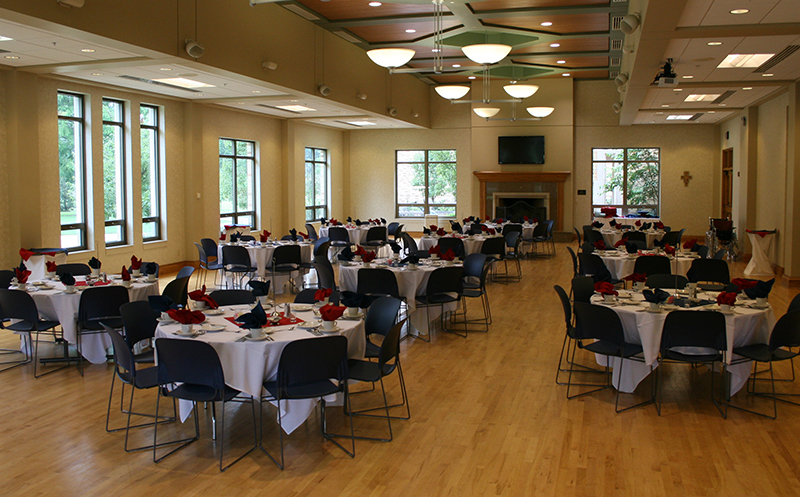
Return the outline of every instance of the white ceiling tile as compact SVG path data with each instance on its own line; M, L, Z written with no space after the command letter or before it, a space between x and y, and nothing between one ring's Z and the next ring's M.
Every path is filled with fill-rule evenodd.
M773 8L777 4L777 0L715 0L700 24L704 26L748 24L759 24ZM748 13L736 15L730 13L730 10L742 8L750 9Z
M692 26L699 26L706 15L714 0L689 0L686 5L677 26L683 27Z
M800 3L796 0L782 0L765 16L762 22L765 23L795 23L800 22Z

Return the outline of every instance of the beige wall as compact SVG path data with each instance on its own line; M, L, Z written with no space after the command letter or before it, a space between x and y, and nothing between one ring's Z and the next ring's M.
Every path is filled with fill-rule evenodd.
M784 231L785 225L787 154L786 140L787 126L788 94L784 94L765 103L758 108L758 151L757 155L758 169L757 176L755 225L746 227L752 229L778 229L779 233L774 238L769 255L772 262L780 266L784 266L784 241L781 235Z

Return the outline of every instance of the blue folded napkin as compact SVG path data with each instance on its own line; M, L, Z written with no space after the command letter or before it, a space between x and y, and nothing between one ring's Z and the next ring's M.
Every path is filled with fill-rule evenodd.
M291 235L291 240L293 241L297 241L297 230L293 228L294 229L289 230L289 234Z
M249 329L261 327L267 323L267 315L260 303L260 302L251 310L251 312L238 317L236 321L240 323L240 327Z
M387 243L391 248L393 252L393 253L398 254L400 253L401 249L400 245L398 243L391 241Z
M266 296L269 294L269 290L271 281L266 281L266 282L250 280L248 284L252 289L253 295L257 297L260 296Z
M635 254L638 253L639 248L638 244L631 242L627 242L626 241L625 246L627 253L631 254Z
M409 256L405 258L400 261L401 264L418 264L420 259L419 256L415 255L409 255Z
M148 299L151 308L159 312L165 312L171 309L178 309L179 307L169 296L159 295L154 296L149 296ZM63 283L63 276L62 281Z
M598 221L596 221L592 223L592 227L597 228L602 228L603 225L604 224Z
M349 245L348 245L343 251L338 254L338 259L344 261L352 261L354 257L354 255Z
M660 289L657 289L654 291L648 289L644 289L642 293L645 300L652 303L662 303L666 302L670 295L669 293Z
M374 297L368 295L355 293L357 292L344 291L342 294L343 299L341 301L342 305L349 307L368 308L375 299Z
M74 276L70 273L62 273L60 276L60 282L66 286L74 286L75 284L75 280Z
M746 289L744 289L744 293L751 299L762 298L767 298L769 294L774 283L775 279L774 278L768 282L760 281L753 287Z

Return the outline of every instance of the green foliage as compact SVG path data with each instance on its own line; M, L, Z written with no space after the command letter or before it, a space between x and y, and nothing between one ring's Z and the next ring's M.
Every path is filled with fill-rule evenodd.
M625 178L625 163L614 163L606 166L606 181L604 187L605 192L623 191L627 192L627 205L633 206L640 205L658 205L659 201L660 181L659 162L648 162L659 160L659 149L651 148L632 148L627 150L627 182ZM606 159L616 160L620 158L613 154L606 154Z

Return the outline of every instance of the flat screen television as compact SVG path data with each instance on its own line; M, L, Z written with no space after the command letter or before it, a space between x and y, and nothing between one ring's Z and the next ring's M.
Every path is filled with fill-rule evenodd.
M500 136L498 139L498 164L545 164L545 159L544 136Z

